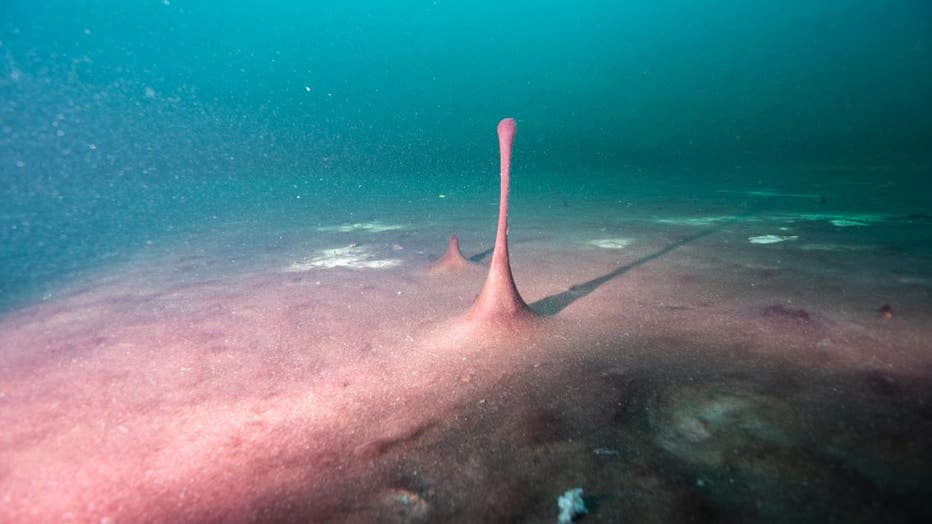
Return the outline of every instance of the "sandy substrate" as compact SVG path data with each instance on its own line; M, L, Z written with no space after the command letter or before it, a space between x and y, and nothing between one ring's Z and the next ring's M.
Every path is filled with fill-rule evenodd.
M511 248L515 278L525 300L543 317L539 330L518 337L489 338L450 329L481 288L483 274L429 276L424 269L443 253L449 233L458 233L465 256L487 264L494 230L486 207L433 220L401 211L279 230L238 228L139 255L129 263L99 269L43 302L5 313L0 328L0 522L555 522L558 496L570 488L584 488L589 522L915 522L932 517L932 276L927 252L892 238L884 228L912 227L927 237L929 224L905 224L894 217L709 209L694 205L636 210L622 202L563 202L534 214L519 202L512 217Z

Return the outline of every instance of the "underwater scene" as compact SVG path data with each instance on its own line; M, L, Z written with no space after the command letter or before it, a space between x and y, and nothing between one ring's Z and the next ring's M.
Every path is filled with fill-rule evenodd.
M0 0L0 523L932 523L932 2L918 1L480 1Z

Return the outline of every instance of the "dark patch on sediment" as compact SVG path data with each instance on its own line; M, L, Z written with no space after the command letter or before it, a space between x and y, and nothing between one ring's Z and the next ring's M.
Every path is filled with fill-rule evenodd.
M491 485L491 492L486 500L478 507L472 507L472 515L462 514L463 520L460 522L495 522L510 523L527 522L528 516L540 511L541 506L546 503L536 491L529 487L530 479L503 476Z
M511 430L510 434L514 440L520 443L535 446L541 445L550 442L561 440L566 436L561 427L561 418L556 411L546 408L533 408L519 415L511 424Z
M920 393L917 397L914 410L916 414L927 420L932 421L932 385L928 385L924 392Z
M768 360L734 361L732 351L696 346L673 362L659 353L676 347L675 343L649 341L639 344L652 349L629 368L616 354L630 349L616 347L577 358L562 356L485 385L425 425L365 443L362 455L352 453L313 475L327 475L327 482L292 498L293 516L311 516L315 521L400 522L552 522L556 516L556 497L570 487L583 487L588 497L601 496L589 519L599 521L724 523L737 522L925 522L932 514L924 503L930 495L932 455L923 444L932 437L932 425L904 398L922 394L925 384L888 373L826 372ZM784 387L779 382L796 377Z
M735 521L730 519L707 500L699 490L687 489L672 501L671 522L678 522L694 524L727 524Z
M792 309L779 304L767 306L761 310L761 316L770 319L787 320L807 323L811 321L811 316L809 312L803 309Z
M376 438L354 447L353 454L359 457L371 459L376 458L396 448L408 443L415 441L436 424L436 421L430 421L401 433Z
M880 396L895 398L900 398L902 395L902 391L895 379L891 376L878 371L870 371L865 375L865 379L871 391Z
M637 370L611 372L604 377L609 384L615 401L612 407L612 422L615 427L620 427L637 424L642 426L646 426L645 407L660 384L656 379Z

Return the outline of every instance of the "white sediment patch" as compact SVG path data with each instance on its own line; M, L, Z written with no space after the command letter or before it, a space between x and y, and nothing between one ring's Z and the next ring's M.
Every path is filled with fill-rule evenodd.
M833 225L837 227L853 227L866 226L870 224L858 221L843 219L834 219L829 221Z
M883 222L891 217L883 214L859 213L802 213L796 214L788 213L784 214L768 215L762 219L774 221L797 222L801 221L812 222L826 221L837 227L844 227L867 226Z
M298 272L316 269L349 268L356 269L384 269L398 266L403 262L398 259L378 259L366 248L359 246L348 246L341 248L335 248L319 250L315 256L306 261L292 264L285 270L289 272Z
M907 276L896 278L896 280L899 284L915 285L932 286L932 278L917 277Z
M621 249L625 248L631 244L633 240L625 238L604 238L602 239L597 239L586 242L586 244L592 246L604 249Z
M816 194L798 193L786 193L770 190L754 190L750 191L730 190L718 190L717 193L735 193L758 197L788 197L793 198L814 199L816 200L821 198L821 195Z
M841 225L847 223L857 223L857 225L868 225L882 222L888 219L890 215L865 213L851 213L847 214L844 213L840 214L804 214L799 216L803 219L815 221L826 220L836 225Z
M792 240L796 240L798 236L763 235L759 236L748 237L748 241L753 244L772 244Z
M395 224L386 224L379 221L370 221L372 222L357 223L318 227L317 230L323 232L362 232L377 233L386 231L399 230L404 228L404 226Z
M665 217L653 219L652 222L669 225L702 226L710 226L727 221L734 220L735 216L711 216L707 217Z
M841 252L864 251L868 251L878 249L878 246L866 244L867 245L845 244L823 243L809 243L799 246L799 249L806 251L832 251Z
M739 220L746 223L762 223L781 222L786 223L809 222L828 222L837 227L860 227L873 225L889 219L891 215L863 213L777 213L757 216L753 215L741 217L731 215L717 216L680 217L674 216L648 219L649 222L668 225L707 227L726 222Z

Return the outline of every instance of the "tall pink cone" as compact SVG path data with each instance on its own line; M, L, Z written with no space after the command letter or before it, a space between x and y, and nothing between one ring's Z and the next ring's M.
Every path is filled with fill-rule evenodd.
M517 127L514 119L506 118L500 121L497 128L500 146L501 172L500 200L497 233L491 262L487 278L481 291L474 304L465 316L465 320L493 324L500 327L514 329L526 322L534 319L535 315L521 297L514 282L510 266L508 244L508 201L509 197L511 152Z

